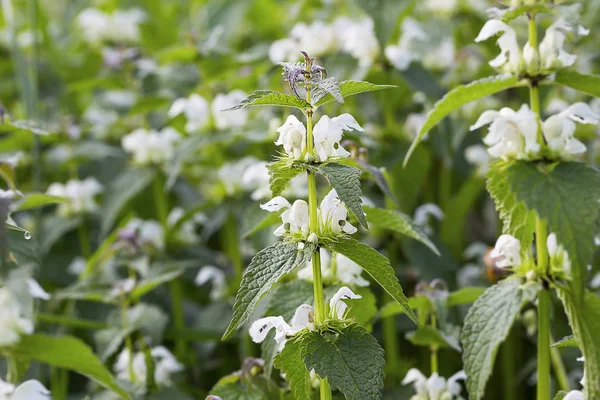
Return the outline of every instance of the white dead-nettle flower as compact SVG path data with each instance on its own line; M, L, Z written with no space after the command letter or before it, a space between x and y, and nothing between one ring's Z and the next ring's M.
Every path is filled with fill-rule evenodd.
M293 317L289 325L282 316L261 318L253 323L249 329L249 333L252 339L256 343L262 343L271 329L275 329L275 339L278 351L281 351L287 341L288 336L292 336L305 329L314 330L314 310L311 305L303 304L297 308Z
M38 380L29 380L22 383L18 386L13 385L0 379L0 400L51 400L51 396L50 391L46 388Z
M298 54L298 44L296 40L292 38L286 38L275 41L271 44L269 48L269 58L273 64L277 64L281 62L287 62L292 60L296 58Z
M135 287L136 283L136 278L126 278L128 279L121 280L114 283L110 293L111 296L115 297L122 296L126 294L131 293Z
M0 347L12 345L19 342L21 334L29 334L33 333L34 327L33 323L30 319L26 318L21 306L12 292L6 287L0 288Z
M373 20L368 17L363 18L359 20L355 20L345 17L338 17L333 23L334 28L338 45L343 51L349 54L359 62L359 66L363 68L368 68L375 60L379 53L379 45L375 33Z
M130 350L126 348L119 354L114 365L115 372L120 379L130 381L132 380L138 383L145 383L147 378L147 367L145 358L146 356L144 352L137 352L133 354L133 360ZM157 385L162 386L168 386L172 384L171 376L176 373L181 371L185 368L165 346L158 346L151 349L151 354L154 360L154 379ZM130 376L130 372L129 367L131 361L134 377Z
M475 124L470 127L471 131L481 128L482 126L490 124L488 135L482 141L491 148L487 150L492 157L527 159L530 155L535 154L540 151L540 146L537 140L537 134L538 126L536 113L530 110L528 105L524 104L517 112L509 108L502 108L500 111L490 110L483 112Z
M302 122L297 119L294 115L290 115L282 126L276 130L280 133L278 140L274 143L277 145L282 145L285 151L289 157L300 158L304 153L306 146L306 129Z
M243 177L246 172L250 167L259 161L253 157L243 157L241 159L223 164L217 172L217 176L224 187L227 195L231 196L235 194L239 191L245 189Z
M357 122L352 115L346 113L333 118L323 115L314 127L313 134L316 154L319 161L324 162L330 157L347 157L351 154L341 146L340 141L342 140L343 132L352 130L363 131L363 129Z
M563 396L563 400L585 400L584 396L582 392L578 390L572 390L568 392L564 398Z
M542 124L542 131L546 140L549 149L562 159L568 160L582 154L586 151L586 146L574 136L576 128L575 122L586 124L597 124L600 120L600 115L596 114L586 103L578 102L568 107L562 111L546 119Z
M212 103L211 108L216 127L220 130L243 127L246 123L248 118L248 111L244 109L241 109L233 111L224 111L237 105L248 96L241 90L234 90L226 94L222 93L215 96Z
M138 218L134 218L128 222L128 224L123 228L123 232L130 233L135 239L136 244L143 246L150 246L155 248L158 250L163 250L165 245L164 232L162 226L158 221L152 220L142 220Z
M345 316L348 306L343 300L354 299L361 299L362 296L355 294L352 290L345 286L339 289L334 295L331 299L329 303L329 314L330 318L342 320Z
M267 169L268 163L263 161L257 161L246 168L242 175L241 184L246 190L252 190L251 199L256 201L267 198L271 195L270 183L269 182L270 178L268 168Z
M567 53L563 48L567 32L571 32L573 29L563 18L559 19L547 29L544 37L539 46L539 51L541 67L542 71L550 71L573 65L577 56ZM590 32L580 28L578 31L579 35L586 35Z
M447 380L436 373L434 373L428 378L417 369L411 368L401 383L405 385L413 384L416 394L410 400L447 400L460 399L460 394L462 390L461 385L457 382L460 380L466 380L466 376L465 372L461 370L452 376Z
M586 385L586 379L585 368L584 371L582 379L581 378L580 383L583 387L584 386ZM581 357L577 358L577 361L583 362L585 361L584 357Z
M424 230L426 234L430 235L434 233L433 221L442 221L444 218L444 214L440 207L435 204L431 203L427 203L418 207L415 211L413 219L413 222Z
M210 119L210 110L209 103L201 96L197 94L193 94L188 98L180 98L174 101L168 112L168 117L173 118L180 114L184 114L187 121L185 127L186 133L191 133L199 131L207 125Z
M571 276L571 264L570 260L569 255L562 245L558 243L557 238L555 233L550 233L547 238L547 245L548 253L550 261L550 268L555 271L564 272L567 276Z
M87 263L86 259L82 257L78 256L77 255L72 261L67 268L67 270L71 275L78 276L85 271Z
M302 22L298 23L292 28L291 35L297 42L296 52L295 57L300 49L315 57L321 56L333 50L335 45L335 32L332 26L322 21L315 21L309 25Z
M119 9L110 14L94 8L87 8L80 13L77 18L80 27L86 40L92 44L98 44L106 41L132 43L139 41L140 35L139 26L145 19L145 13L138 9L121 10Z
M27 278L26 281L27 289L30 296L36 299L49 300L52 296L46 292L35 279L31 278Z
M520 241L516 238L508 234L503 234L498 239L493 250L491 252L489 256L495 260L496 267L501 268L516 267L521 264L521 255L520 257L521 246Z
M194 243L198 241L198 235L196 231L197 226L205 222L204 216L200 213L196 213L193 217L189 218L179 226L178 230L176 233L178 240L185 243ZM167 219L167 224L170 228L174 227L181 218L185 215L186 211L180 207L174 207L169 213Z
M175 145L181 138L180 134L174 129L170 127L166 127L159 132L154 130L138 129L123 137L121 143L124 150L133 155L133 161L137 164L141 165L156 164L164 164L172 158L174 151Z
M491 19L485 23L474 42L480 42L488 39L491 37L501 33L500 37L498 38L497 43L502 52L493 60L489 62L490 66L511 73L519 73L522 69L524 65L520 49L517 40L516 31L505 23L497 19Z
M284 208L288 208L281 214L283 224L274 231L275 236L281 236L286 232L294 233L299 232L305 235L308 235L309 223L309 214L308 203L303 200L296 200L292 206L288 200L281 196L277 196L266 203L260 205L261 209L271 212L275 212Z
M486 148L482 145L478 144L467 147L464 152L465 158L469 163L475 166L477 176L485 176L489 170L490 162L490 156Z
M321 266L322 278L325 280L332 280L343 284L352 286L365 287L370 285L369 281L362 277L363 268L348 258L336 252L335 260L332 260L329 252L321 247L320 251L321 259ZM313 281L313 273L312 260L307 262L305 266L298 271L298 278L309 281ZM336 276L333 276L332 262L336 262Z
M114 110L109 110L97 104L91 104L84 113L83 118L86 122L92 134L98 138L105 138L109 133L111 126L115 124L119 119L119 114Z
M425 8L436 13L443 15L447 15L451 14L458 9L459 4L459 0L425 0L424 3Z
M334 188L322 199L319 210L319 217L322 228L329 229L330 229L335 233L343 232L348 234L352 234L356 232L357 228L347 222L348 211L343 202L339 198Z
M226 276L223 270L211 265L206 265L199 270L195 278L194 283L199 286L201 286L211 281L212 288L211 286L210 297L212 301L217 301L225 297L227 293L227 285Z
M66 184L56 183L51 184L46 191L48 195L67 198L68 202L62 203L58 206L58 213L64 216L92 212L98 210L98 205L94 199L94 197L103 191L103 187L95 178L89 177L81 181L79 180L69 180Z

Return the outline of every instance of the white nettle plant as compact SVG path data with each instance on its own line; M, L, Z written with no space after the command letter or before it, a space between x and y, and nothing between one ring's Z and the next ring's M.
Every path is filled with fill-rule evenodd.
M147 373L146 354L140 351L133 354L126 347L119 355L114 365L115 372L120 379L144 384L147 380ZM172 375L184 370L184 367L166 347L162 346L158 346L151 349L150 352L154 362L154 380L157 385L162 386L170 386L172 383Z
M134 163L140 165L165 165L174 156L175 146L180 140L181 136L174 128L166 127L160 131L142 129L142 128L137 129L122 138L121 143L124 150L132 155Z
M51 393L38 380L28 380L16 386L0 379L0 400L51 400Z
M96 196L103 192L104 188L94 177L89 177L83 180L69 180L66 184L58 183L52 183L48 188L46 193L49 195L66 198L67 202L61 203L58 207L58 215L67 216L96 212L99 207L95 199Z
M325 281L336 282L351 286L366 287L370 285L369 281L362 277L363 269L357 264L348 258L341 254L336 253L333 259L327 250L321 248L320 251L322 276ZM298 270L298 278L313 282L314 277L312 261L306 263L306 266Z
M437 373L433 373L428 379L419 369L411 368L407 373L401 384L406 385L413 384L416 394L411 397L410 400L462 400L461 394L462 388L458 381L461 380L466 380L467 376L462 370L453 375L447 380Z

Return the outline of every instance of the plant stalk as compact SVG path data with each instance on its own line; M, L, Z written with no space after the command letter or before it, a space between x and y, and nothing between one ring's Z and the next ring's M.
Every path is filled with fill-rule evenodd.
M550 367L551 363L550 356L550 327L551 305L551 298L549 289L545 289L539 292L538 301L538 345L537 368L538 377L537 388L537 399L542 400L551 399L550 386Z
M431 374L437 373L439 372L438 363L438 346L433 344L430 348L431 354L431 360L430 364L431 368ZM437 329L437 320L436 316L433 312L431 315L431 326L435 329Z
M569 381L567 373L558 348L552 347L550 351L552 366L557 383L560 390L568 392L571 390ZM554 343L554 340L550 334L550 339L551 343Z

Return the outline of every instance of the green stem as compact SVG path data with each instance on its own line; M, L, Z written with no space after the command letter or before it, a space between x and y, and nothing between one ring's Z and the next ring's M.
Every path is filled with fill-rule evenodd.
M504 343L501 347L501 361L503 373L502 376L504 389L502 395L502 400L516 400L517 398L515 378L514 372L516 368L516 363L515 358L516 354L515 343L516 339L515 332L511 332L507 337Z
M433 344L430 348L431 354L431 374L438 373L439 370L438 365L438 346ZM435 329L437 329L437 319L434 313L431 316L431 326Z
M550 328L551 302L550 291L547 289L543 289L538 296L538 346L537 369L538 378L537 387L537 400L543 400L551 399L550 388Z
M87 230L86 221L83 217L77 229L78 239L82 255L86 261L89 259L92 253Z
M393 384L400 368L399 350L397 339L396 319L395 316L389 316L382 319L383 335L383 343L386 356L386 363L387 371L386 375ZM387 293L384 297L387 303L391 297Z
M153 192L155 208L157 215L157 217L163 228L166 234L168 223L167 225L168 214L168 208L165 200L165 195L163 187L163 181L161 177L157 177L153 183Z
M547 238L548 235L547 230L547 223L539 217L536 220L536 244L537 266L538 272L540 276L546 276L548 267L548 261Z
M136 379L134 371L133 364L134 352L132 339L129 333L125 338L125 345L129 353L128 369L129 377L131 382L136 383ZM129 326L128 313L128 303L126 295L122 293L121 298L121 313L123 329L127 331Z
M566 369L563 362L558 348L552 347L550 351L552 365L559 389L567 392L571 390L569 380L567 374ZM550 341L554 344L554 340L550 334Z

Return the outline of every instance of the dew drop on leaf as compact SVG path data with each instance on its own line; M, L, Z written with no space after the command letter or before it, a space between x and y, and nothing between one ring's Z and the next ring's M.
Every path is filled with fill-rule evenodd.
M32 237L30 232L29 231L25 231L24 234L24 238L27 240L31 239L31 237Z

